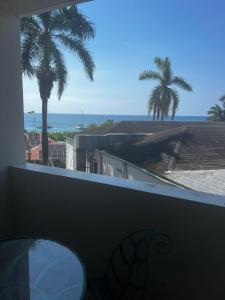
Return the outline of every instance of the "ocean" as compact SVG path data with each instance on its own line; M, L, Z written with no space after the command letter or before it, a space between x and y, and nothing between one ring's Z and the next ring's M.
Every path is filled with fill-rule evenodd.
M48 116L48 125L52 127L48 130L49 132L70 131L70 132L78 130L78 127L82 125L87 126L93 123L100 124L110 119L116 122L121 121L142 121L153 120L146 115L108 115L86 114L57 114L49 113ZM26 113L24 115L24 125L26 130L29 131L35 130L40 132L41 121L41 114L35 112L35 115ZM206 121L207 116L176 116L174 120L177 121L200 121L198 122ZM167 120L171 120L169 117Z

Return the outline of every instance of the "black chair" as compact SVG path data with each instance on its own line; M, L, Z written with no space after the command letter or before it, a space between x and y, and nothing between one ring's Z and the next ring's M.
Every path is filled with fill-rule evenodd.
M168 236L165 235L152 230L147 230L134 233L122 240L113 252L107 266L104 278L100 280L91 280L88 282L89 294L86 299L107 300L130 300L159 299L158 297L162 293L163 283L159 278L159 273L157 275L156 256L170 253L171 249L171 242Z

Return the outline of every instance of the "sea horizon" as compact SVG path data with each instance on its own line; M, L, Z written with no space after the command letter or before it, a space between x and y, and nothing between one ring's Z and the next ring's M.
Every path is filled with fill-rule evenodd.
M143 115L132 115L100 114L76 114L54 113L48 113L48 125L51 127L48 132L77 131L80 126L88 126L94 123L98 125L110 119L115 122L124 121L151 121L153 116ZM28 113L24 113L24 126L27 131L31 131L35 130L39 132L41 124L41 113L30 114ZM174 117L174 121L182 121L191 122L189 121L202 122L207 120L207 116L186 116L178 115ZM168 121L172 121L170 116L164 120Z

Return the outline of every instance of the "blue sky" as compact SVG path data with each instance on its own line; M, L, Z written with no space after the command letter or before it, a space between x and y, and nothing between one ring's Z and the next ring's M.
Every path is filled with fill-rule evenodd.
M96 0L79 5L80 10L96 24L96 39L88 43L94 57L96 65L95 79L93 83L88 80L78 59L66 54L66 60L69 72L69 79L67 87L61 100L58 101L54 91L49 102L49 113L81 113L82 109L86 114L146 114L148 97L155 84L147 81L143 82L137 80L140 72L146 69L154 69L153 60L155 56L163 57L167 56L172 60L174 74L181 75L193 85L194 93L188 93L180 90L180 104L177 115L206 115L208 108L218 102L218 98L225 93L225 20L224 16L225 6L225 0ZM25 112L30 110L41 111L41 103L36 82L24 78L24 108Z

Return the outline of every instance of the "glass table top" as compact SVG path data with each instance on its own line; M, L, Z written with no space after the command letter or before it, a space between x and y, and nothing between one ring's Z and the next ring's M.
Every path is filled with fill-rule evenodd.
M13 240L0 242L0 300L54 300L73 300L82 299L85 288L85 271L82 263L76 254L61 244L49 240L37 239L17 239Z

